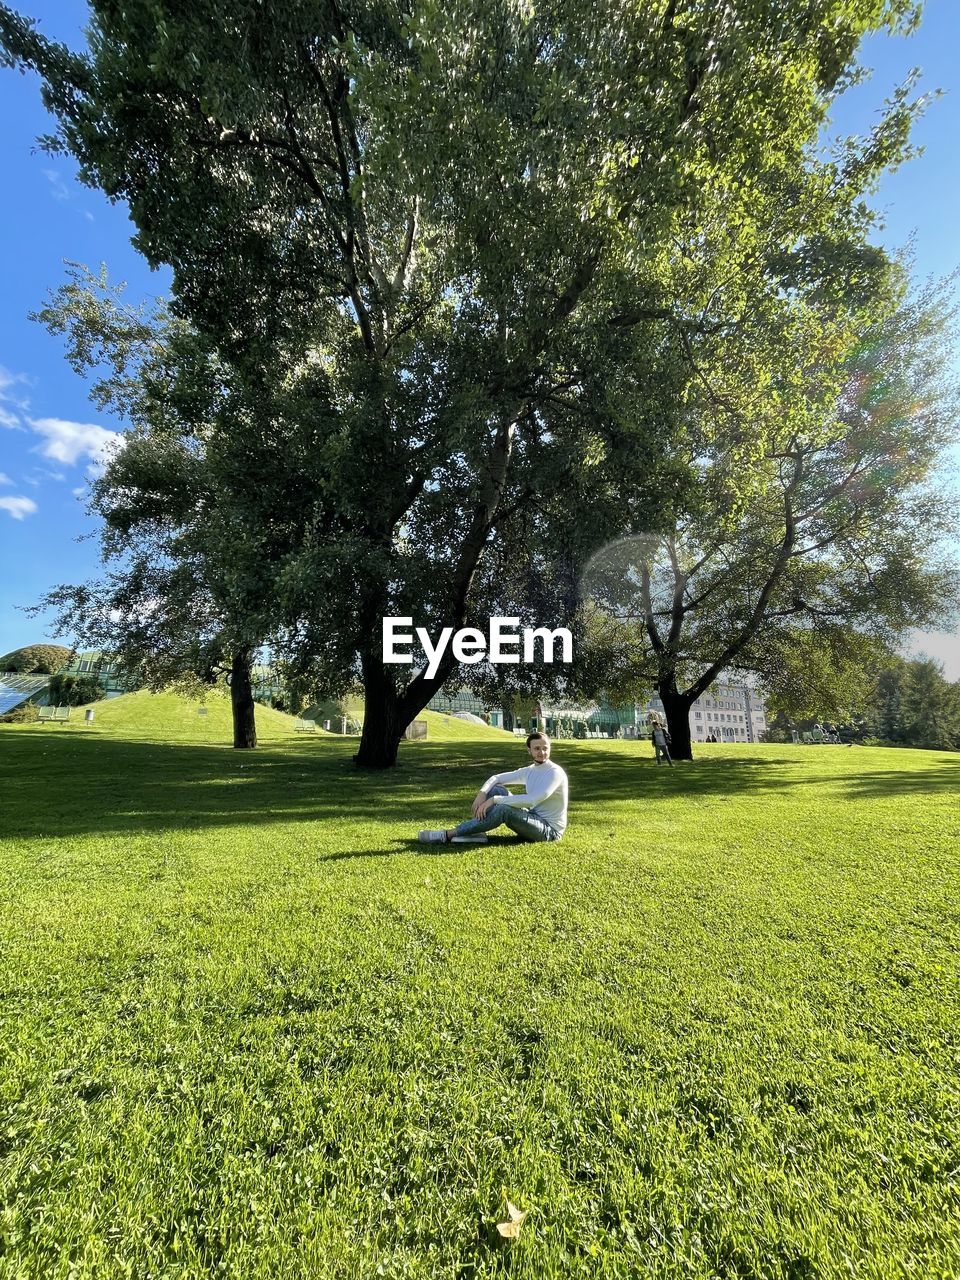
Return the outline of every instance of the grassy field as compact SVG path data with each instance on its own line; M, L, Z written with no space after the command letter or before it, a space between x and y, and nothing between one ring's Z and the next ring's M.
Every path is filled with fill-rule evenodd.
M143 694L97 706L95 724L0 727L0 1276L5 1280L148 1280L152 1277L302 1278L653 1277L668 1280L960 1279L960 873L960 756L870 748L701 746L695 764L656 770L645 743L557 743L554 755L571 774L571 828L562 843L425 849L413 842L418 827L456 821L486 774L522 761L523 747L504 734L434 718L427 743L403 744L399 769L385 777L353 773L354 740L293 734L289 718L259 710L260 750L232 752L223 702L198 718L195 705ZM528 1214L514 1243L499 1236L508 1200Z

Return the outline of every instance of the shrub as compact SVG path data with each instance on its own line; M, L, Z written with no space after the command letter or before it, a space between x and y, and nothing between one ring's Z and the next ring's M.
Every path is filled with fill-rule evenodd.
M31 722L37 719L38 709L36 704L30 701L26 701L15 707L0 717L0 723L10 724Z
M764 733L760 735L760 741L767 743L780 744L790 743L792 739L790 731L783 728L768 728Z
M94 676L55 675L49 685L49 700L52 705L78 706L101 699L105 696L105 692L99 680Z

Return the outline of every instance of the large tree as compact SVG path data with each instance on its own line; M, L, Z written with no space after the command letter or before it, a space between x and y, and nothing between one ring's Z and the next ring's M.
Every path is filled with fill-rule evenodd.
M552 501L569 481L563 462L612 454L632 431L667 444L675 425L674 407L618 416L610 389L629 382L632 363L665 354L662 382L670 388L692 334L776 309L792 290L808 294L860 269L867 216L858 199L877 171L901 153L910 109L898 99L870 139L835 158L818 157L812 147L831 97L848 82L857 41L871 28L907 26L916 13L911 0L773 0L748 6L670 1L485 5L316 0L280 6L93 0L89 50L79 55L43 39L27 21L0 5L0 40L9 62L38 70L60 131L50 143L77 156L82 179L127 202L146 258L173 267L176 310L213 344L251 399L272 405L263 420L314 428L321 494L298 555L286 561L278 602L282 641L300 661L360 666L366 714L358 762L391 765L403 728L452 673L451 654L432 678L381 662L380 618L410 612L432 630L473 621L492 541L523 524L525 503ZM744 344L740 352L762 386L770 362ZM785 260L779 279L772 271L771 243Z
M664 704L677 758L691 758L689 708L725 670L754 674L790 714L845 716L863 701L876 660L912 629L946 621L955 611L960 578L944 539L957 530L957 512L941 469L956 435L958 389L943 372L949 365L945 341L951 319L940 288L913 302L903 301L865 330L856 349L838 365L836 390L826 350L822 364L810 366L793 407L776 383L766 392L761 455L745 459L738 415L708 394L692 404L686 458L691 482L663 495L659 528L616 542L596 556L584 584L589 599L612 614L599 648L634 643L630 680L648 675Z
M164 302L131 307L102 271L97 275L76 267L35 318L66 339L67 358L78 373L92 377L91 396L96 406L128 421L128 429L90 485L90 510L98 516L104 575L87 585L61 585L51 590L36 608L54 608L58 634L70 634L78 644L106 649L124 672L151 688L227 679L231 693L234 747L247 748L257 745L251 669L258 649L269 637L275 603L274 583L285 549L301 541L302 525L295 520L309 496L300 466L294 475L279 472L258 401L249 401L229 369L189 325L173 316ZM282 459L290 462L290 441Z

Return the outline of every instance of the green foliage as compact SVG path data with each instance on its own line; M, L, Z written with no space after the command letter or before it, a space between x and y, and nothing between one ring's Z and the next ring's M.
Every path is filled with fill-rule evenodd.
M105 698L105 690L96 675L83 675L57 674L51 680L48 692L48 698L51 705L81 706Z
M36 722L38 715L37 704L31 701L26 701L18 705L0 717L0 723L13 724Z
M792 627L769 640L769 650L765 655L764 680L770 711L782 714L791 721L822 720L849 722L867 709L875 687L875 670L879 661L888 657L883 645L847 624L821 625L817 627Z
M210 352L193 379L174 376L186 439L168 438L155 460L193 482L193 464L229 483L198 508L214 529L240 529L237 569L190 540L186 572L208 585L222 576L255 619L248 642L259 643L266 618L277 651L322 688L343 689L361 670L368 704L364 762L390 764L399 731L453 673L452 656L432 681L379 662L380 618L413 614L433 632L484 617L492 599L523 594L497 563L498 544L526 557L544 541L530 506L571 537L556 557L566 566L624 524L652 528L659 484L691 483L670 457L708 356L719 404L736 390L743 433L730 459L737 464L761 451L771 389L796 413L809 392L799 376L818 346L845 349L849 322L885 266L866 241L872 216L860 197L881 171L904 156L915 105L898 93L868 139L848 140L828 159L816 147L829 100L850 81L858 39L874 28L907 29L915 15L909 0L758 2L739 11L668 3L484 7L467 4L245 6L227 20L220 0L178 7L94 0L86 54L48 43L26 21L0 5L0 43L10 64L39 70L62 148L77 157L82 178L128 204L143 253L173 268L177 316ZM233 413L209 415L210 401L226 386ZM146 475L158 443L141 440L138 473ZM590 514L580 529L566 517L584 500ZM96 332L96 314L77 322Z
M321 723L325 720L330 719L346 718L352 721L360 721L363 717L363 704L362 699L356 696L345 696L338 699L322 699L311 702L304 710L303 714L307 717Z
M744 460L740 425L705 401L694 407L686 458L697 484L663 497L662 529L615 543L594 559L583 584L588 600L616 615L621 650L631 630L641 651L633 666L652 668L661 695L676 702L676 718L685 718L688 704L726 669L753 673L766 686L776 707L793 718L814 715L845 719L863 708L871 690L871 673L909 629L948 623L955 613L960 570L946 548L957 527L956 503L944 474L958 406L957 387L944 375L953 314L945 308L943 284L918 299L900 299L896 272L852 351L837 361L812 365L804 380L806 402L790 407L770 388L763 451Z
M936 749L960 749L960 684L947 682L944 678L942 665L931 659L908 662L902 701L902 737L913 746Z
M867 710L866 726L876 739L892 745L948 750L960 750L960 683L946 681L942 665L930 659L921 658L910 660L891 660L873 672L873 687Z
M72 649L62 646L41 644L24 647L9 653L0 658L0 671L24 674L54 674L70 659Z
M899 663L880 673L877 684L873 721L877 738L894 744L902 739L902 695L903 673Z
M766 741L789 741L789 728L811 729L815 721L839 723L842 740L874 745L909 747L942 750L960 750L960 683L945 680L942 665L928 658L904 659L888 654L871 657L867 650L855 657L848 679L836 679L828 664L828 679L820 683L817 672L792 689L790 675L775 683L769 703L770 725L785 736L775 738L769 734Z
M775 725L767 728L762 738L763 743L776 744L785 744L792 741L791 733L788 729Z
M131 309L105 277L74 266L69 281L55 293L37 316L52 332L66 337L68 359L78 372L97 374L92 393L96 404L130 420L132 429L91 486L91 510L101 518L101 549L107 573L98 581L81 587L63 585L50 592L40 607L57 609L57 628L94 647L112 652L119 667L155 689L185 678L209 683L230 669L235 653L258 647L264 637L263 600L270 552L248 536L244 505L257 512L257 482L237 459L249 446L238 434L233 452L209 449L204 441L225 414L234 425L241 416L235 387L225 382L212 350L161 301L149 308Z

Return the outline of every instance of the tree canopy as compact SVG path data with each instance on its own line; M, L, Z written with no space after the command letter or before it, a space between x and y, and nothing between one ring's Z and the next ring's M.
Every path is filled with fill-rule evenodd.
M232 690L235 747L255 746L256 734L251 676L252 663L271 626L276 548L284 517L277 491L258 472L269 460L269 451L246 427L249 408L225 364L188 323L173 316L165 302L132 308L106 278L73 266L68 282L56 291L35 318L66 338L67 358L79 373L91 375L93 402L129 420L130 428L90 485L90 510L98 516L105 575L91 584L55 587L39 605L57 609L57 630L110 653L121 668L154 690L176 682L207 682L226 674Z
M589 597L612 612L613 644L641 650L640 670L659 688L679 752L689 752L688 706L729 667L756 675L788 714L844 716L864 698L876 662L909 630L946 621L955 611L960 576L944 541L957 527L957 507L939 471L948 445L956 439L958 389L944 373L951 317L940 288L879 313L840 367L842 376L835 395L827 372L815 366L807 373L812 386L800 413L770 396L761 457L745 462L737 416L718 410L707 398L692 416L686 456L697 484L664 496L660 528L614 544L596 557L585 581Z
M845 351L883 261L867 244L871 217L860 198L878 173L903 156L914 105L898 92L871 135L820 153L817 136L832 97L850 82L858 40L873 28L906 29L917 15L909 0L780 0L739 7L668 0L508 6L314 2L268 7L93 0L88 50L78 54L43 39L29 22L0 5L0 45L9 64L38 69L60 130L47 144L75 154L82 179L127 202L146 259L174 268L174 312L226 367L244 413L203 437L207 449L231 432L252 444L251 476L264 451L311 486L296 544L284 555L271 610L279 647L303 668L362 671L367 709L359 762L392 764L402 729L455 670L451 655L433 678L381 662L380 618L413 613L430 630L472 622L505 580L490 547L551 558L552 540L530 508L563 514L573 495L584 495L591 513L581 526L560 522L572 541L602 543L615 528L649 528L690 394L703 385L702 343L723 342L742 432L730 460L762 455L771 399L794 404L810 392L800 375L814 350ZM272 519L252 500L248 520L252 526ZM709 392L721 400L730 394L719 377Z

